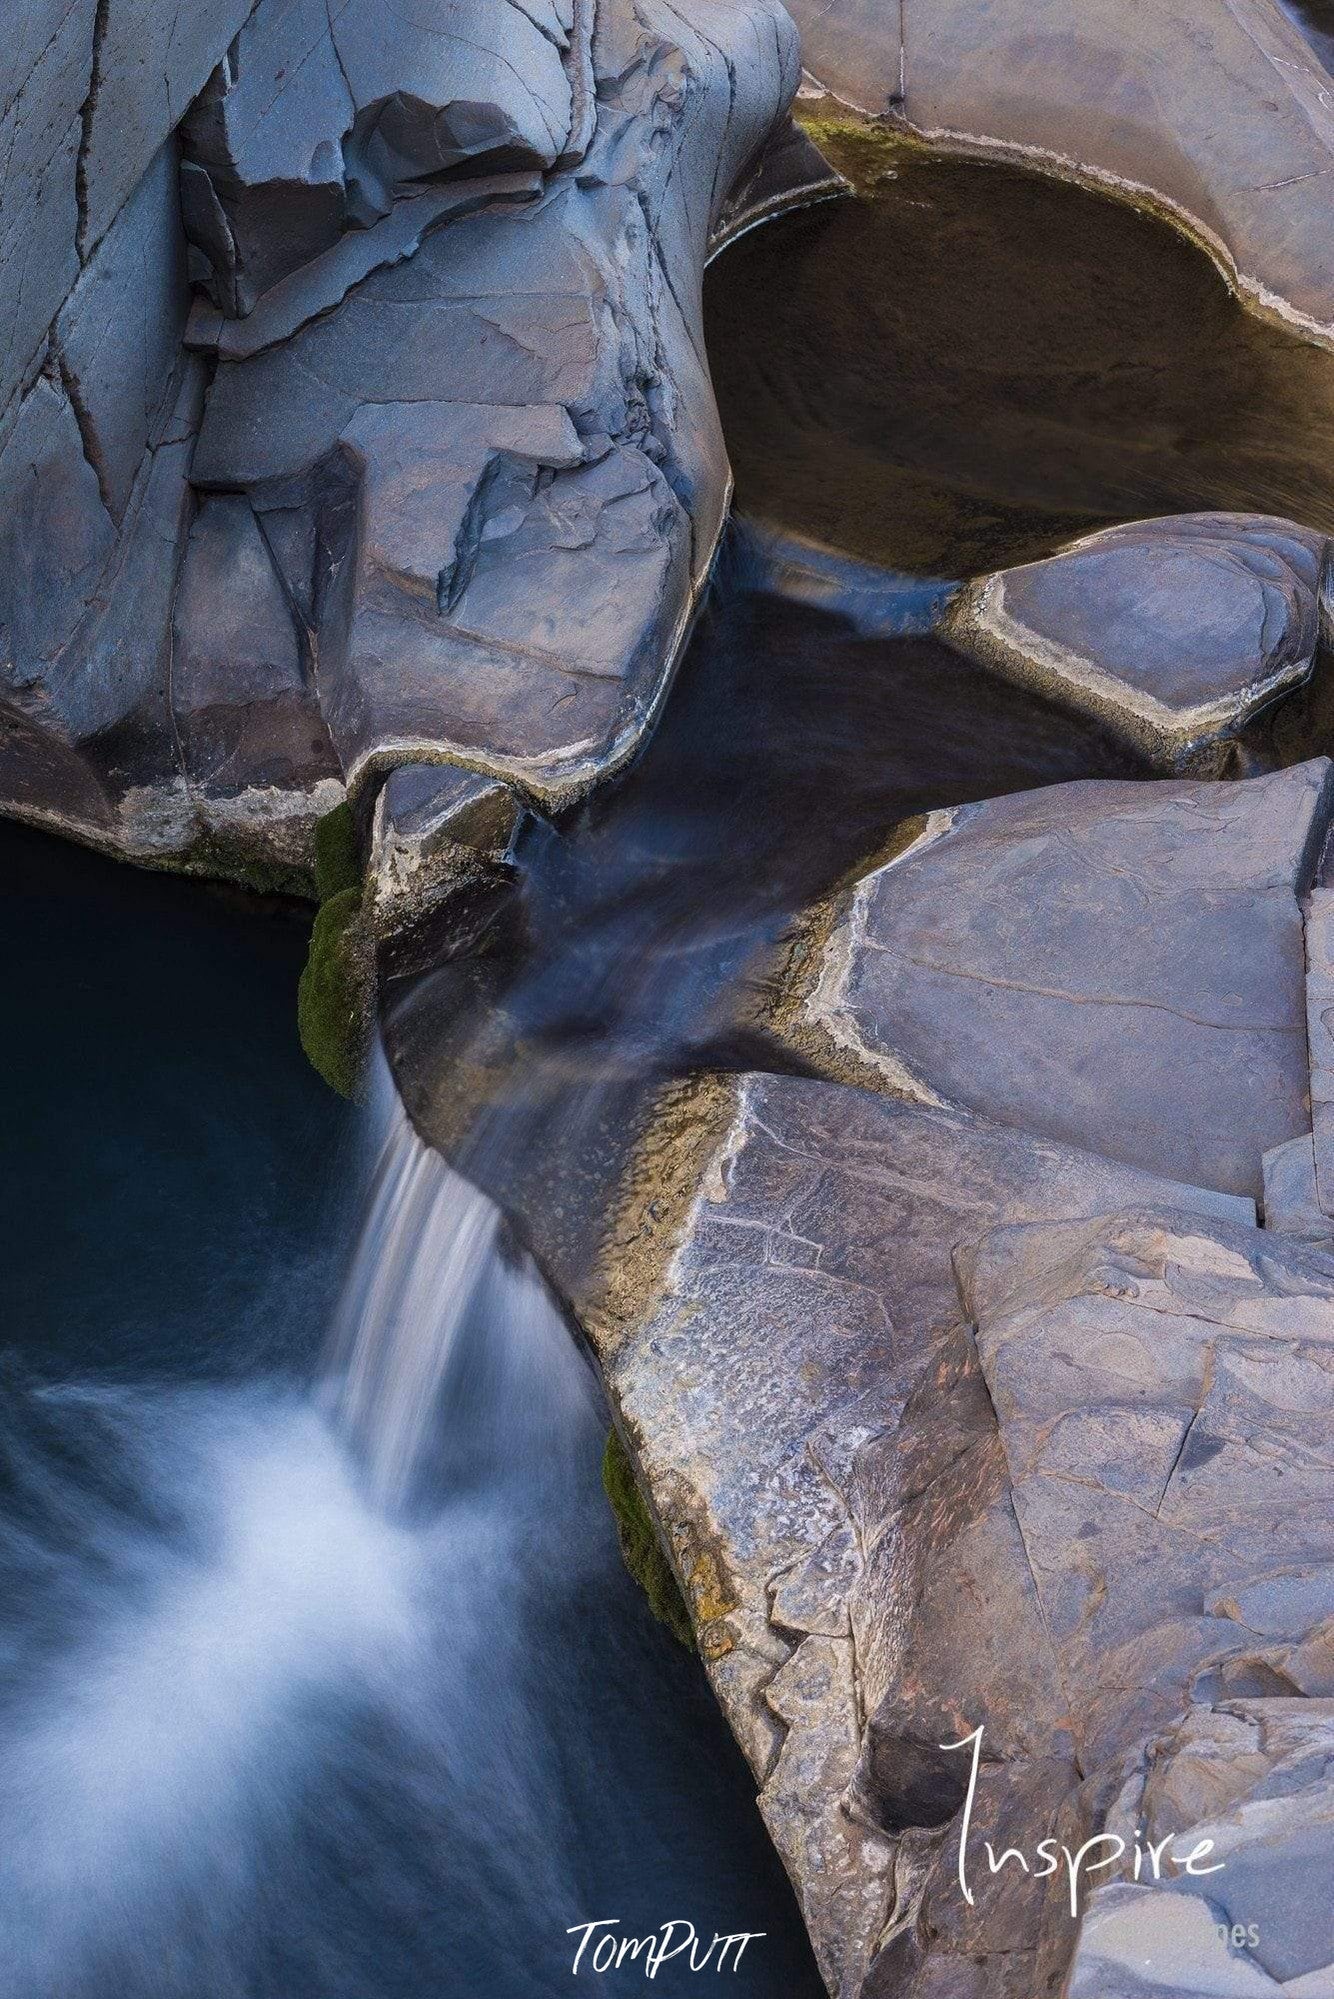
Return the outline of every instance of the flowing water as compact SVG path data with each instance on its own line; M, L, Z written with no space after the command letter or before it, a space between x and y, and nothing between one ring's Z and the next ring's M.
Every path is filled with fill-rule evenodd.
M613 1916L638 1934L678 1917L706 1932L764 1931L728 1984L755 1999L815 1999L820 1983L740 1761L694 1662L660 1633L622 1567L597 1468L608 1421L595 1381L551 1295L490 1208L419 1144L388 1093L355 1119L317 1081L296 1046L291 999L305 932L13 830L0 834L10 975L0 1004L10 1067L1 1249L8 1306L0 1377L0 1995L22 1999L544 1999L571 1975L570 1925ZM697 1981L668 1963L656 1986L684 1993Z
M597 1472L608 1419L594 1375L529 1246L570 1295L652 1091L698 1067L790 1062L766 1035L765 1000L795 915L870 861L902 819L931 807L1078 776L1137 774L1133 759L1094 728L987 678L928 635L943 590L978 559L1013 559L1078 526L1154 504L1299 504L1327 460L1325 375L1295 378L1226 315L1194 253L1157 231L1150 247L1177 287L1120 376L1096 344L1081 355L1077 282L1020 299L1005 274L1052 225L1051 191L992 169L902 167L875 203L832 209L742 241L711 281L711 336L744 499L766 530L737 530L661 726L627 777L557 823L529 822L512 871L388 996L387 1045L414 1124L382 1067L369 1109L346 1114L302 1064L291 1018L301 930L11 831L0 838L11 975L0 1000L11 1070L1 1262L11 1303L0 1367L0 1999L542 1999L570 1977L570 1926L616 1917L631 1935L687 1918L703 1933L764 1932L727 1983L752 1999L815 1999L820 1983L740 1762L695 1663L662 1636L621 1567ZM1148 255L1123 211L1075 198L1062 259ZM1216 316L1189 369L1162 368L1196 332L1198 283ZM973 251L969 297L950 292L961 246ZM679 1962L656 1989L697 1989ZM917 270L900 299L889 270ZM1226 401L1235 450L1216 435Z

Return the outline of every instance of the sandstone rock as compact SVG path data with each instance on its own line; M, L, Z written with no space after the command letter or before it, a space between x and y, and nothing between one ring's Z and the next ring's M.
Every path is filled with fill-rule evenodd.
M916 1906L908 1885L959 1805L966 1772L937 1748L963 1734L981 1688L1003 1752L1024 1765L1021 1790L1035 1810L1072 1783L1070 1730L1016 1524L993 1413L959 1315L950 1253L1003 1218L1086 1215L1147 1201L1247 1221L1249 1202L1176 1184L984 1121L814 1081L752 1076L669 1104L646 1145L641 1189L608 1248L609 1290L589 1315L605 1372L684 1584L712 1682L762 1786L760 1804L799 1893L832 1992L858 1993L896 1898ZM1006 1916L993 1905L953 1936L959 1954L1021 1947L993 1941ZM1004 1784L988 1801L998 1818L1019 1807Z
M1259 1196L1262 1153L1309 1129L1305 967L1299 897L1310 878L1331 810L1330 765L1323 760L1236 784L1090 782L1052 787L935 815L915 846L863 881L843 903L783 1032L826 1069L925 1100L940 1100L1173 1177Z
M1198 765L1264 707L1309 676L1316 656L1327 554L1324 535L1264 516L1201 514L1138 522L1085 537L1051 558L978 579L951 600L941 627L951 641L1006 677L1100 718L1162 768Z
M1030 159L1043 169L1118 191L1175 215L1203 240L1251 303L1334 342L1334 247L1330 239L1326 190L1334 138L1327 77L1310 45L1273 0L1160 0L1152 7L1127 7L1119 0L933 0L930 6L882 7L869 0L790 0L810 68L833 93L865 111L892 114L914 132L947 146Z

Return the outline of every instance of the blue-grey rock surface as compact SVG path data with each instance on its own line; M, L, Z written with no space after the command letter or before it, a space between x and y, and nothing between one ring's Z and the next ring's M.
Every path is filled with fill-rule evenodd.
M1322 759L1247 781L1076 782L936 814L909 850L863 880L844 900L810 971L800 1013L803 1049L834 1072L925 1101L942 1101L1163 1174L1260 1197L1263 1153L1311 1128L1305 943L1300 898L1311 884L1334 804L1330 763Z
M1101 720L1164 769L1205 768L1255 715L1310 676L1320 641L1327 555L1325 536L1275 517L1200 513L1131 523L1083 538L1050 558L976 579L952 599L941 625L952 642L1004 676Z
M0 808L142 860L214 870L308 875L314 820L366 780L417 760L471 768L549 806L577 795L633 752L662 700L726 513L731 481L703 351L699 288L710 247L755 217L838 184L784 119L799 76L796 34L777 1L543 0L527 8L470 0L391 17L361 0L259 0L194 11L154 0L27 8L0 68L0 517L3 527Z

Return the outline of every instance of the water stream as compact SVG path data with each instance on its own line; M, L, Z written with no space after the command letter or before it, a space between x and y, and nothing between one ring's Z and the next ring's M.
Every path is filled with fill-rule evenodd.
M1070 195L993 168L898 169L880 204L822 212L744 241L711 279L711 335L745 502L766 527L737 529L661 725L633 770L557 823L531 819L506 880L387 994L386 1045L412 1124L384 1065L366 1111L345 1113L301 1061L292 1023L301 928L10 830L0 836L0 898L14 969L0 996L12 1072L0 1252L10 1302L0 1374L0 1999L544 1999L570 1976L570 1926L614 1916L634 1935L686 1917L703 1933L763 1932L728 1987L759 1999L815 1999L820 1983L741 1763L696 1664L661 1634L622 1568L597 1471L608 1411L546 1272L569 1295L653 1089L696 1068L791 1061L765 1038L763 997L795 915L871 860L899 821L928 808L1078 776L1138 774L1134 760L1094 728L982 674L928 635L932 608L951 575L1044 548L1074 525L1171 504L1291 505L1323 483L1330 403L1226 309L1196 254L1123 212ZM1083 337L1078 282L1021 299L1007 283L1031 236L1068 261L1152 252L1175 287L1120 375ZM919 273L911 294L884 282L887 258ZM1178 370L1198 318L1195 284L1215 317ZM698 1989L686 1966L666 1968L657 1990Z

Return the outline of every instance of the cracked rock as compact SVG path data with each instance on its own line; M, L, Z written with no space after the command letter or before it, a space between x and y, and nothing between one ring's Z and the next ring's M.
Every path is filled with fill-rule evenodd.
M985 1690L1000 1752L1015 1763L1022 1795L1050 1810L1072 1780L1070 1732L1011 1501L1009 1478L989 1399L961 1319L951 1253L1000 1221L1093 1214L1145 1202L1248 1222L1249 1201L1178 1184L995 1123L812 1080L753 1075L704 1085L698 1101L670 1095L646 1141L643 1208L632 1202L607 1250L619 1275L589 1316L603 1366L682 1579L712 1683L761 1784L761 1809L797 1888L831 1992L859 1994L895 1901L895 1881L917 1873L961 1801L963 1774L937 1747L966 1733L978 1690ZM1004 1917L990 1904L950 1944L962 1955L992 1950ZM1019 1809L1005 1783L987 1795L998 1814Z

